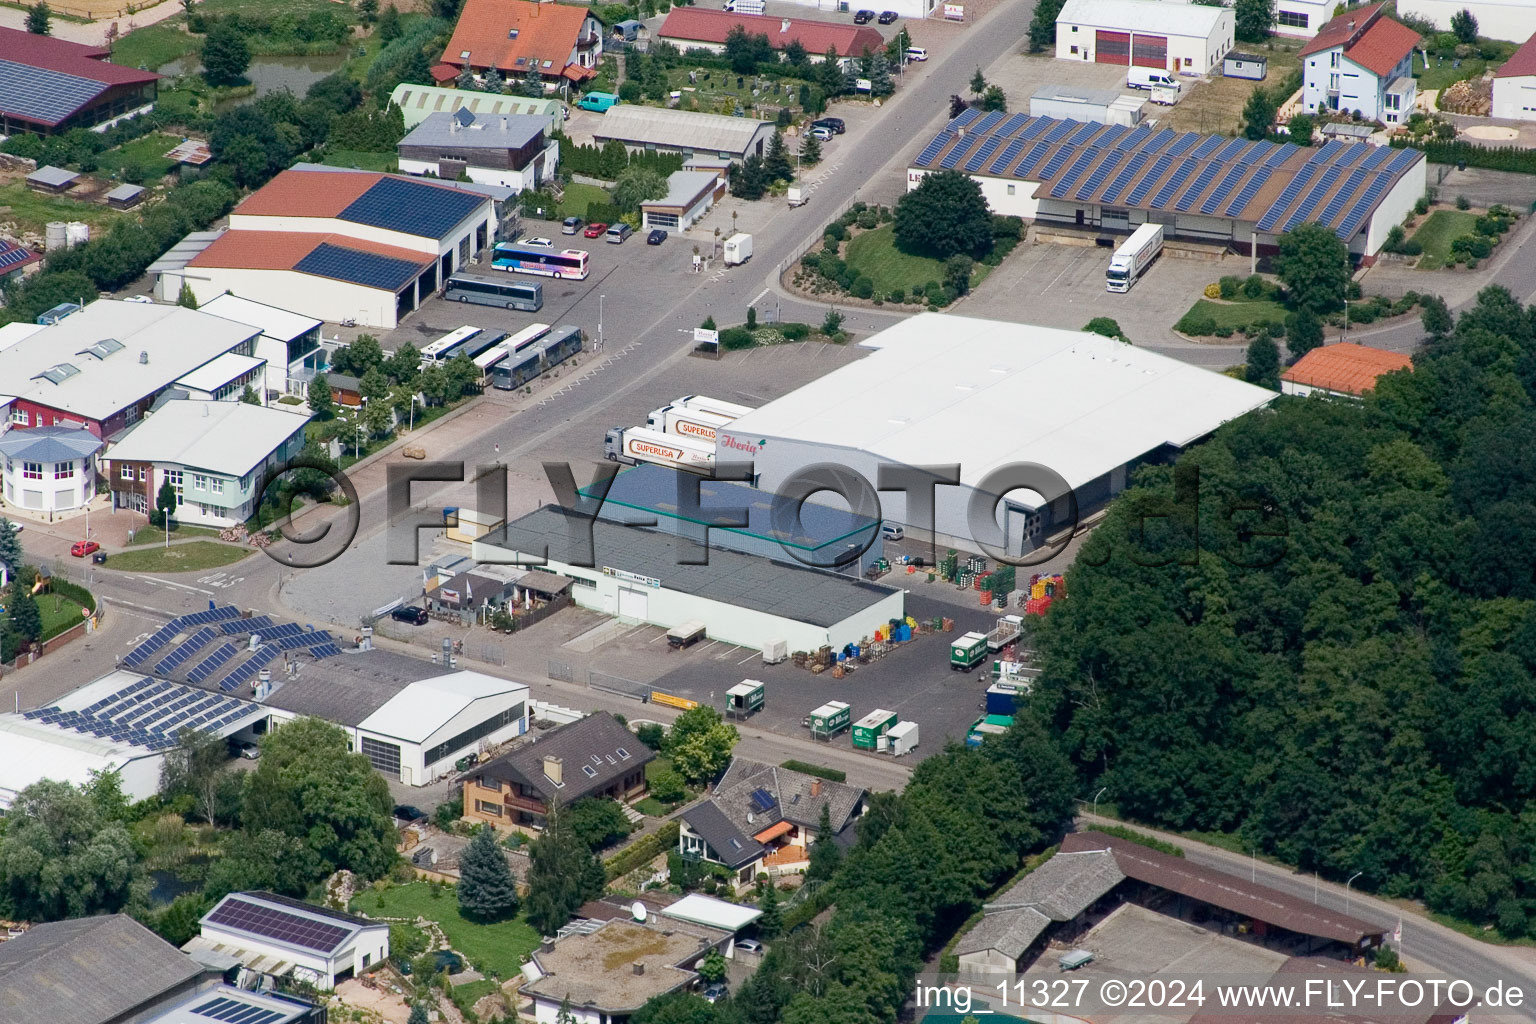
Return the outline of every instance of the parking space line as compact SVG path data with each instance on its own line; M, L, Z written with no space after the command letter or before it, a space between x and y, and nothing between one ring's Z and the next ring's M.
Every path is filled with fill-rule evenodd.
M704 646L706 647L700 649L701 651L706 650L710 647L715 646L721 642L717 640L711 640Z
M667 632L663 630L655 637L647 642L652 644L666 637L667 636Z
M733 645L728 649L714 656L718 660L722 660L728 658L735 652L741 649L738 645Z
M739 665L745 664L750 661L751 661L760 656L760 652L753 651L748 656L737 663Z

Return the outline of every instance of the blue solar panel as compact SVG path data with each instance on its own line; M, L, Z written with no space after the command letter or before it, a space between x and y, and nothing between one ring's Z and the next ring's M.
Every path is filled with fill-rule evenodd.
M299 272L394 292L412 282L423 268L413 261L375 254L328 243L322 243L293 266Z
M964 127L969 124L982 114L980 111L974 108L967 108L955 116L949 123L950 128Z
M219 635L217 631L208 627L203 627L175 648L154 667L155 674L166 675L173 671Z
M1073 145L1080 145L1085 143L1099 132L1104 127L1097 123L1084 123L1074 131L1068 141Z
M1074 130L1078 122L1066 121L1058 121L1051 128L1044 137L1045 141L1054 142L1061 139Z
M1330 140L1311 158L1313 162L1327 164L1342 155L1344 149L1353 144L1341 142L1337 140Z
M1013 176L1019 178L1027 177L1033 170L1035 166L1051 149L1051 143L1042 140L1035 143L1030 150L1014 169Z
M1200 165L1193 159L1185 159L1172 174L1154 196L1150 205L1154 208L1164 208L1178 191L1189 183L1191 177Z
M1187 151L1200 142L1203 137L1195 133L1185 133L1170 146L1167 151L1167 155L1177 157L1184 155Z
M477 210L486 201L484 196L450 187L383 177L339 213L339 219L427 238L440 239Z
M1286 161L1299 148L1289 144L1282 144L1277 146L1274 152L1270 153L1264 162L1266 167L1273 168Z
M1112 146L1133 130L1125 125L1111 125L1095 140L1095 145L1101 148ZM1125 147L1115 146L1116 150Z
M1109 175L1119 164L1126 154L1119 151L1111 151L1105 158L1092 172L1077 190L1075 198L1079 200L1085 200L1102 185Z
M1386 166L1386 172L1393 174L1397 174L1411 166L1423 155L1413 149L1403 149L1397 153Z
M1350 198L1354 196L1370 173L1362 169L1355 169L1343 185L1317 216L1318 222L1326 224L1331 222L1342 212Z
M1051 128L1053 124L1052 120L1048 118L1038 118L1033 120L1020 132L1019 137L1026 140L1032 139Z
M957 142L953 148L940 160L939 166L944 169L951 169L963 158L976 143L979 138L975 135L968 134Z
M333 643L316 646L311 649L312 656L318 659L342 654L341 648Z
M979 136L986 134L1007 117L1006 113L995 111L988 111L968 129L968 134Z
M987 172L992 175L998 175L1015 159L1028 143L1024 138L1011 140L1004 148L1003 151L992 163Z
M954 132L946 130L939 133L920 153L914 163L918 166L927 166L938 154L955 136Z
M1262 140L1253 143L1251 147L1238 155L1236 159L1247 165L1257 164L1270 154L1270 150L1274 148L1274 144Z
M1309 163L1303 166L1295 177L1286 186L1274 204L1257 223L1258 230L1270 231L1281 218L1290 205L1307 185L1317 170L1317 165Z
M1236 154L1250 145L1250 140L1239 138L1228 142L1215 153L1212 159L1222 162L1235 158Z
M23 262L31 258L34 254L26 248L0 241L0 267L9 267Z
M1204 166L1193 183L1180 197L1175 204L1174 209L1178 212L1187 212L1193 208L1197 199L1223 169L1223 164L1213 162Z
M995 138L1006 139L1021 128L1030 120L1030 116L1022 113L1012 115L994 134Z
M1261 166L1249 181L1245 184L1225 210L1224 215L1229 217L1238 216L1246 205L1251 202L1273 173L1270 167Z
M9 60L0 60L0 109L19 117L51 125L60 123L111 87L102 82Z
M1061 147L1051 156L1039 173L1039 177L1043 180L1051 179L1066 163L1072 157L1076 154L1076 148L1069 145Z
M1166 154L1159 157L1147 174L1136 184L1125 200L1125 205L1132 206L1140 205L1152 187L1173 164L1173 158Z
M1229 168L1217 185L1201 204L1200 211L1203 215L1215 213L1221 203L1225 201L1236 187L1238 183L1249 170L1248 166L1240 163Z
M1124 168L1119 171L1101 197L1100 202L1106 204L1112 204L1119 198L1120 194L1135 175L1150 159L1149 155L1145 152L1139 152L1132 155L1131 159Z
M1375 147L1359 144L1355 144L1350 146L1348 151L1335 162L1335 167L1346 168L1357 165L1370 154Z
M1206 158L1216 150L1224 145L1224 140L1219 137L1214 136L1207 138L1196 147L1190 154L1191 157L1198 159Z
M267 616L257 616L252 618L226 623L222 628L223 633L227 635L244 634L274 625L272 619Z
M973 172L979 170L985 162L1005 141L1002 137L995 135L986 139L974 154L970 156L965 165L964 170L968 172Z
M1080 178L1086 173L1088 168L1100 155L1100 149L1090 147L1079 154L1071 164L1061 178L1056 181L1051 190L1050 195L1055 198L1060 198L1066 195Z
M218 669L234 657L237 652L237 648L230 644L224 644L193 668L188 675L189 680L196 683L204 682Z
M1387 147L1374 147L1372 152L1363 160L1360 166L1368 170L1374 170L1391 158L1394 151Z
M1389 173L1382 173L1377 175L1336 230L1338 236L1347 241L1353 236L1363 222L1370 214L1379 200L1391 183L1393 176Z
M1171 129L1164 129L1159 131L1141 146L1142 152L1154 153L1168 145L1177 137L1177 133Z
M1323 199L1338 180L1337 175L1326 172L1318 176L1318 179L1290 212L1279 229L1280 233L1286 233L1303 221L1312 219Z

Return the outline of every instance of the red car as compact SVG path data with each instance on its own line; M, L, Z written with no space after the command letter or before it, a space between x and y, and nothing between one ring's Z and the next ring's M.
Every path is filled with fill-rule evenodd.
M71 556L83 558L88 556L100 549L100 545L94 541L87 540L74 543L71 548Z
M605 223L592 223L587 227L583 233L586 238L593 239L602 238L608 229L609 225Z

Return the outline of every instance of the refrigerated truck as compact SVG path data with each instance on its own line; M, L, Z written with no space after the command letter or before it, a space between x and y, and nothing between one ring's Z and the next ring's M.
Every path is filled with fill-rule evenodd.
M749 260L753 253L753 235L746 233L737 233L726 239L722 248L724 265L730 266L743 264Z
M1161 252L1163 247L1163 225L1152 223L1146 223L1138 227L1114 253L1106 273L1106 287L1109 292L1122 293L1127 292Z
M898 722L898 714L882 709L873 711L852 725L852 746L859 749L875 750L879 747L881 738Z
M851 720L851 708L849 704L839 701L830 701L811 712L804 724L810 729L813 738L829 739L849 727Z
M651 430L693 438L713 444L716 440L717 430L729 424L735 418L673 404L654 410L649 415L647 426Z
M637 427L614 427L606 433L604 445L605 457L609 460L630 464L651 463L707 474L713 470L715 455L714 443Z
M919 740L919 729L918 724L912 721L902 721L889 730L886 736L888 743L886 748L893 757L898 757L911 752L917 748Z
M750 407L702 395L690 395L676 399L673 405L724 417L733 420L756 410Z
M964 634L951 642L950 653L950 666L952 671L969 672L985 661L988 653L987 634L973 631Z

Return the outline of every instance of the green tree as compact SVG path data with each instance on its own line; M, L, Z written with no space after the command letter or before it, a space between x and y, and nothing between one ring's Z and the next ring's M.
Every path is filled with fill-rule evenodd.
M945 259L960 252L978 258L989 253L993 243L991 215L978 182L967 174L950 169L925 174L917 187L903 194L897 202L894 217L894 231L897 244L905 252Z
M321 877L344 866L366 879L381 877L395 863L395 834L388 785L363 754L349 753L346 734L338 727L314 718L301 718L283 725L265 738L258 767L248 775L241 820L247 833L269 829L300 840L314 857Z
M1292 116L1287 126L1289 131L1289 141L1301 146L1310 146L1313 142L1315 122L1312 115L1304 114L1297 114Z
M813 166L820 162L822 157L820 141L816 137L809 135L804 135L799 148L799 161L804 166Z
M790 181L794 175L794 170L789 158L782 131L776 130L770 139L764 162L764 170L770 181Z
M563 812L567 825L590 850L598 850L626 836L632 831L632 827L618 803L612 799L584 798L573 803Z
M1029 29L1029 48L1031 52L1038 52L1055 46L1056 40L1056 20L1066 0L1041 0L1035 6Z
M1082 329L1087 332L1094 333L1122 341L1129 341L1115 319L1107 317L1094 317Z
M178 297L177 304L185 308L194 309L198 308L198 302L189 282L183 281Z
M816 67L817 81L825 97L834 97L840 95L845 91L845 76L841 59L838 55L835 47L830 46Z
M696 964L695 969L701 979L708 983L715 983L724 979L727 970L727 966L724 956L717 950L711 949L705 957Z
M482 79L482 87L483 91L494 93L502 93L505 88L505 79L497 68L491 66L486 72Z
M994 84L989 84L981 99L981 106L983 110L991 112L1007 112L1007 102L1006 95L1001 87Z
M175 489L170 480L166 479L162 483L157 493L154 510L150 513L150 520L152 525L163 528L167 525L168 521L174 519L179 505L178 497Z
M190 796L204 821L216 826L219 821L220 797L224 781L229 776L228 755L225 741L218 736L184 728L176 737L176 745L168 750L162 763L160 780L161 792L168 797Z
M725 769L729 763L732 750L740 738L737 728L723 721L718 710L702 705L684 712L674 722L667 738L666 751L676 769L690 784L702 784L708 782Z
M388 3L381 11L378 19L376 31L380 42L387 45L400 37L401 29L399 12L394 3Z
M786 64L793 68L802 69L809 65L809 57L806 48L798 39L792 39L786 46L784 50L784 57Z
M828 805L824 802L821 809L816 834L811 844L807 876L809 880L829 881L836 872L842 861L842 852L835 844Z
M895 87L891 71L891 61L883 50L872 55L869 77L871 84L871 96L878 98L888 97L894 93Z
M782 926L782 917L777 889L770 878L764 888L758 903L760 914L757 924L759 934L765 939L773 939L777 936Z
M667 184L662 175L650 168L637 166L626 169L617 178L613 192L613 203L623 213L637 212L643 202L659 199L667 195Z
M369 367L362 375L359 382L359 394L371 402L375 402L387 396L389 392L389 385L388 378L378 363Z
M201 53L201 61L205 78L210 85L232 85L241 81L250 64L251 54L246 38L237 23L233 21L219 21L208 33L203 42Z
M1342 306L1351 277L1351 266L1347 247L1329 227L1310 221L1281 236L1276 259L1277 274L1288 291L1292 305L1320 314L1327 313Z
M417 1002L412 1004L411 1010L408 1019L407 1024L429 1024L431 1018L427 1007L425 1003Z
M247 384L242 391L240 398L241 402L247 404L261 406L261 400L251 385Z
M91 796L67 783L45 780L23 789L14 799L6 815L4 840L0 845L0 876L4 882L9 917L39 922L123 911L134 899L133 888L139 857L128 831L121 822L105 821Z
M652 796L664 803L674 803L686 797L686 783L682 776L675 770L668 768L653 771L649 780L649 789Z
M759 200L765 193L770 180L762 158L753 154L748 156L731 177L730 191L733 195L748 200Z
M1450 21L1450 27L1458 42L1464 44L1475 44L1478 38L1479 26L1476 18L1469 9L1463 8L1462 10L1452 15Z
M460 858L461 877L457 890L459 909L465 916L480 922L492 922L506 919L515 915L519 906L516 884L507 861L496 839L495 829L483 826L471 839Z
M372 24L377 20L379 9L379 5L378 0L358 0L358 10L362 21L366 24Z
M384 355L378 339L370 334L361 334L349 345L338 348L332 356L332 367L338 372L361 378L370 370L383 363Z
M970 286L970 280L974 267L974 261L968 256L962 253L956 253L945 260L944 283L961 295L967 294Z
M401 341L399 345L381 365L382 370L388 379L398 385L410 387L420 371L420 354L408 339Z
M327 374L323 371L315 373L307 388L307 402L315 418L320 421L330 420L334 415L335 411L334 399Z
M201 893L193 892L180 894L154 918L154 931L171 944L179 947L200 933L200 919L211 909L211 905Z
M1323 344L1324 330L1322 320L1309 309L1304 308L1287 316L1286 342L1293 363L1307 353Z
M981 69L977 67L974 72L969 84L970 92L979 99L986 90L988 84Z
M1245 379L1250 383L1275 391L1279 391L1279 364L1280 360L1278 347L1273 339L1267 332L1253 339L1247 349L1245 372Z
M44 0L40 0L36 4L29 8L26 19L26 28L29 33L46 36L51 34L51 23L52 11Z
M1421 314L1421 321L1424 331L1431 341L1440 341L1449 336L1454 328L1454 320L1444 299L1434 295L1425 295L1420 298ZM0 561L4 561L4 554L0 551Z
M602 894L607 879L601 863L581 839L565 823L559 809L549 815L544 832L532 844L529 851L530 865L527 877L528 893L525 905L525 917L541 934L552 935L567 922L581 904Z
M1274 0L1234 0L1235 35L1237 39L1247 42L1262 42L1269 37L1276 18Z
M42 635L42 622L39 608L33 595L23 586L13 585L7 610L9 621L9 628L14 631L25 641L34 642L40 640Z
M393 425L393 406L386 398L376 401L372 401L365 404L361 412L364 428L370 437L380 437L387 433Z
M1261 140L1269 136L1277 111L1275 98L1263 86L1256 86L1245 103L1242 114L1244 122L1243 134L1246 139Z
M464 90L474 90L476 87L475 76L472 66L466 62L459 72L455 83L457 89Z
M0 514L0 565L4 565L10 573L20 568L25 560L19 531L9 519Z

